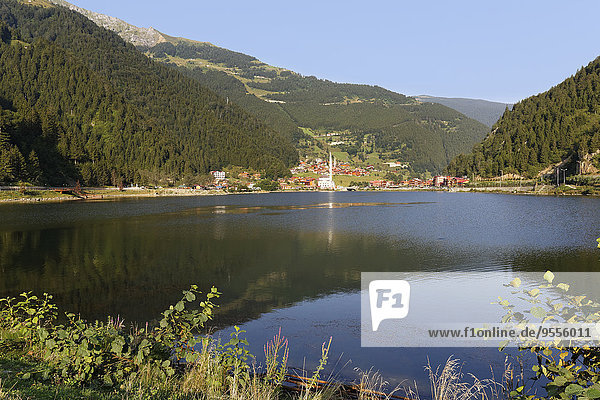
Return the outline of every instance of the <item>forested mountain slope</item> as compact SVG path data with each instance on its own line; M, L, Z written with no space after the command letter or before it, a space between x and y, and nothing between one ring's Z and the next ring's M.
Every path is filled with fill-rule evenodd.
M475 146L470 154L457 156L447 168L450 173L459 175L468 174L476 174L486 177L499 175L501 171L505 173L516 173L529 177L533 177L550 169L555 165L563 162L568 165L569 173L579 173L578 161L597 163L592 156L600 147L600 59L599 57L574 75L548 91L526 99L514 105L512 111L506 112L483 142Z
M84 14L101 26L112 29L151 58L172 66L257 116L268 125L294 142L302 155L314 155L331 150L343 153L358 164L376 161L408 161L415 172L440 172L455 155L468 150L488 133L487 127L455 111L442 106L422 105L411 98L376 86L338 83L298 74L286 69L270 66L251 56L202 42L168 36L150 28L139 28L118 19L79 8L61 0L52 1ZM332 131L343 131L333 146L316 139ZM349 126L345 119L348 114L362 116ZM306 135L299 127L312 129L316 136Z
M117 175L126 181L151 182L192 177L229 164L266 170L273 175L285 173L287 168L297 162L297 153L289 140L260 120L181 73L150 60L114 33L101 28L80 14L61 7L36 7L9 0L0 3L0 20L3 25L0 58L3 68L13 73L3 74L0 86L2 143L0 147L4 175L0 179L5 182L31 178L32 174L18 171L34 170L28 158L38 158L40 171L38 181L46 183L61 183L80 179L87 184L107 184Z
M465 151L484 137L488 130L486 126L456 111L442 105L432 104L422 104L409 97L376 86L336 83L311 76L307 77L285 69L269 66L250 56L220 48L207 43L169 37L165 35L166 41L149 48L139 48L153 58L172 66L239 104L294 140L298 149L303 156L314 150L315 139L299 133L298 127L309 128L318 135L335 133L339 139L331 149L346 153L354 162L393 161L408 162L414 172L440 172L454 156Z

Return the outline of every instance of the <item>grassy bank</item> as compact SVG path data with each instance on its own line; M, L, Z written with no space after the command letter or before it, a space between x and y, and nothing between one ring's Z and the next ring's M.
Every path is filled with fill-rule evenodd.
M391 399L420 400L418 389L410 382L404 387L391 388L378 372L357 370L356 382L342 384L322 375L328 361L331 340L322 344L320 360L314 370L291 376L287 367L288 341L280 332L265 344L263 355L250 355L243 331L236 327L228 343L221 343L206 335L198 335L212 317L213 301L221 295L214 288L202 299L193 285L175 305L170 306L152 326L126 328L121 321L109 318L106 322L89 323L72 314L66 314L67 324L56 324L57 309L49 295L38 297L26 292L18 298L0 299L0 400L43 399L137 399L276 400L300 400ZM452 358L441 368L424 367L431 384L431 393L438 393L437 400L469 400L502 398L504 384L489 380L482 381L462 374L460 362Z
M44 201L57 201L68 200L72 198L72 196L64 195L53 191L47 190L0 190L0 202L21 202Z
M0 399L248 399L311 399L382 398L373 391L385 389L383 381L378 375L367 372L356 385L342 385L324 381L321 375L328 361L331 339L322 345L321 357L315 370L291 377L287 369L288 347L287 339L280 332L264 345L264 356L257 357L249 353L243 330L236 328L228 342L224 343L202 333L213 312L215 305L212 301L220 296L215 287L201 299L197 287L184 291L181 300L164 311L156 322L141 328L135 326L125 327L122 321L109 318L106 322L87 322L73 314L65 314L67 323L57 324L58 311L49 295L38 297L30 293L24 293L18 298L0 299Z
M177 303L165 310L154 324L143 327L125 327L121 320L108 318L107 322L88 323L74 314L65 314L67 323L57 324L57 309L49 295L39 297L25 292L18 298L0 299L0 400L43 399L173 399L240 400L244 399L271 400L339 400L352 399L367 400L384 399L421 400L416 383L390 388L378 372L356 370L359 378L351 384L342 384L321 376L328 362L331 340L322 344L320 359L315 370L292 376L288 369L288 341L279 332L264 345L264 356L250 355L243 331L236 327L227 344L200 333L211 318L219 292L214 288L201 298L196 286L191 286ZM565 347L557 341L541 344L533 339L525 344L525 350L535 353L538 362L529 369L536 374L533 379L526 376L521 358L513 365L506 359L504 372L497 378L481 379L463 373L460 361L450 357L442 367L423 366L429 379L431 400L594 400L600 398L599 347ZM568 293L570 284L554 282L554 274L548 270L542 278L547 282L532 291L517 277L507 285L515 289L512 295L529 297L532 304L536 304L529 315L518 310L507 298L498 303L506 312L503 321L527 324L549 318L559 321L585 322L600 320L600 305L591 301L581 303L586 296ZM540 397L532 383L541 378L548 397ZM563 290L563 296L557 298L555 290Z
M267 377L265 373L237 374L227 374L228 379L223 384L219 383L225 368L212 353L206 352L195 362L173 377L164 378L149 365L142 366L139 374L126 380L116 387L110 387L94 382L83 385L70 383L66 380L42 380L33 378L23 379L24 374L35 374L43 366L35 355L20 351L0 354L0 400L92 399L97 400L142 400L146 399L167 400L360 400L422 400L416 384L409 382L404 386L391 387L378 372L356 370L359 376L354 384L345 384L317 380L309 375L304 378L305 385L293 387ZM433 400L508 400L512 398L509 394L511 390L521 383L518 373L508 364L501 380L487 379L481 380L472 375L463 375L461 362L451 356L444 365L436 367L429 365L423 367L428 376Z
M32 378L22 379L23 374L34 374L40 367L40 361L35 357L21 353L0 355L0 400L41 399L96 399L100 400L143 399L190 399L229 399L233 400L252 399L344 399L338 387L333 384L326 388L304 390L299 392L284 389L269 382L261 375L251 375L247 381L243 376L231 376L231 380L224 385L218 384L218 377L222 374L223 366L216 363L215 358L207 355L177 375L165 379L150 366L143 366L140 370L139 376L129 378L116 387L110 387L97 383L91 383L84 386L67 382L42 380Z

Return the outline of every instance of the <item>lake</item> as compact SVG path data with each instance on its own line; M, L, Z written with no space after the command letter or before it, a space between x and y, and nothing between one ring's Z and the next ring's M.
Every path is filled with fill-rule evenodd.
M484 272L503 280L507 271L600 271L600 256L595 240L600 234L600 199L583 197L544 197L473 193L424 192L320 192L153 198L38 204L0 204L0 298L26 291L52 293L61 310L81 313L86 319L103 319L118 315L138 325L156 318L160 312L178 300L183 289L197 283L204 292L214 285L223 293L211 331L226 338L234 325L242 327L259 362L263 360L263 344L281 329L290 342L290 366L312 368L318 360L322 343L333 337L329 366L338 379L350 380L356 377L355 368L379 370L390 382L417 381L420 389L428 390L423 368L429 359L434 367L453 355L464 361L463 372L474 372L483 379L490 376L490 365L500 372L505 358L496 348L478 349L360 348L360 272L437 272L440 280L449 279L453 272Z

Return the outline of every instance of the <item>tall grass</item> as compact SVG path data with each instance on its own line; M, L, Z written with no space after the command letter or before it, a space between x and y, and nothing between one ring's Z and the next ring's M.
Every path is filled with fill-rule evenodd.
M468 380L464 381L465 377L462 371L462 367L459 360L450 356L443 367L439 366L434 370L431 366L429 362L425 368L429 377L432 400L491 400L495 398L491 395L495 393L494 387L498 384L491 379L481 380L472 374L467 374Z
M186 310L184 305L196 300L197 287L193 286L189 291L184 291L182 300L165 311L158 327L151 330L134 328L128 334L121 319L109 319L107 323L88 323L67 313L72 325L51 325L56 317L56 306L50 303L51 296L38 297L28 293L21 294L22 299L0 299L0 353L9 351L17 357L19 365L16 372L0 371L0 400L30 399L28 389L42 386L47 394L57 386L59 390L91 390L99 395L94 398L111 400L122 399L184 399L227 400L260 399L333 400L350 398L359 400L394 399L398 391L403 390L405 400L419 400L419 389L398 386L388 392L388 385L379 372L357 370L360 379L353 385L337 384L335 376L321 377L329 360L332 338L322 344L320 358L314 371L301 371L301 376L291 375L288 366L288 341L279 331L264 347L264 365L257 365L255 357L248 352L244 331L236 327L229 342L223 344L209 337L197 337L192 332L212 315L211 298L220 295L214 287L200 309ZM450 357L445 364L434 369L428 362L426 366L433 400L477 400L508 399L515 388L523 389L523 366L520 376L508 362L500 384L493 379L481 380L472 375L463 375L459 360ZM15 385L7 389L6 379Z
M319 364L319 368L313 373L312 378L307 378L307 383L300 391L290 392L281 385L287 372L287 342L280 332L265 347L266 364L263 368L264 372L258 372L254 364L246 374L242 369L235 373L221 362L217 345L210 345L203 348L194 363L189 363L182 375L176 378L160 379L160 371L155 371L153 366L147 365L141 368L140 372L126 382L124 386L125 398L133 400L153 398L160 399L244 400L252 399L263 400L274 400L282 398L304 400L319 400L340 399L336 385L328 385L324 387L318 387L312 383L317 381L320 372L327 362L326 358L329 348L329 342L323 345L324 352Z
M409 387L400 385L390 388L388 383L379 372L370 369L365 371L355 368L358 375L357 382L353 385L344 385L333 383L325 383L317 378L313 379L310 373L304 376L305 383L302 387L292 391L283 382L285 378L275 382L267 377L266 369L273 368L274 362L264 366L260 373L253 368L247 376L233 374L219 361L215 347L202 349L201 356L180 374L166 379L155 366L149 364L142 367L139 373L127 380L119 389L109 393L100 394L93 398L112 400L256 400L337 400L353 399L360 400L391 400L401 398L405 400L422 400L416 383ZM507 362L500 382L496 382L493 378L481 380L470 374L463 374L460 360L450 357L445 364L434 368L428 363L425 369L428 374L431 392L431 400L506 400L514 386L523 384L522 372L515 371L513 365ZM31 398L20 393L12 387L8 388L5 381L0 380L0 400L21 400Z
M391 399L393 395L402 389L401 385L396 386L393 390L388 391L388 386L389 384L378 371L374 371L372 368L366 371L364 371L359 368L355 368L355 371L360 375L359 383L355 386L357 389L357 400L387 400ZM409 390L404 390L405 394L409 394L411 398L417 399L416 391ZM380 394L385 393L383 397Z
M22 400L22 398L18 393L14 393L11 389L5 389L1 378L0 380L0 400Z

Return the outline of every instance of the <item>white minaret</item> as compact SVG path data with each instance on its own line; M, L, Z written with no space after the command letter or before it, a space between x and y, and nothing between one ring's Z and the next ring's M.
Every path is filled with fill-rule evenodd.
M335 184L333 180L333 158L331 152L329 154L329 161L328 165L329 169L329 173L328 175L324 175L318 179L318 185L320 189L330 190L334 190L335 188Z

